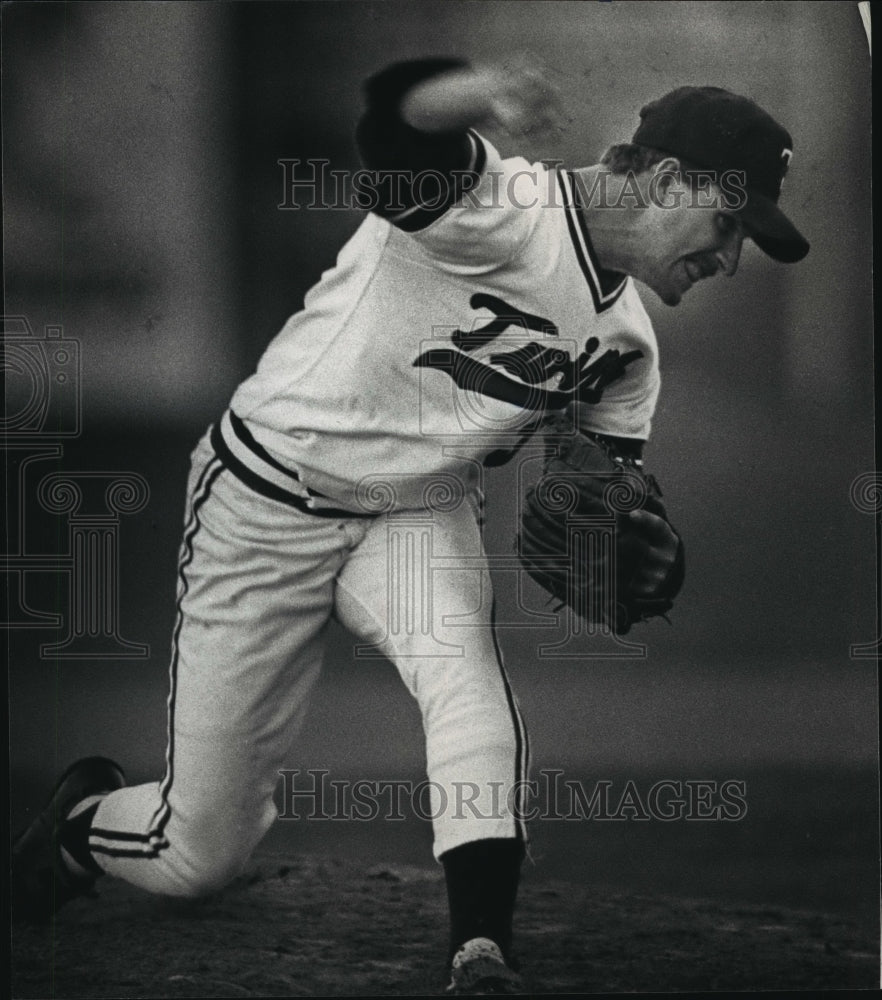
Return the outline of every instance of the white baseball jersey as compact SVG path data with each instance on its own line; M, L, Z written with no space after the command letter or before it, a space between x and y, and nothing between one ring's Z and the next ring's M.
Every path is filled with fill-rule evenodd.
M517 158L502 159L492 145L470 131L468 175L477 181L451 205L430 196L398 212L370 213L305 300L305 308L292 317L268 347L255 374L239 387L216 435L229 463L255 486L291 493L310 509L361 510L357 485L367 479L395 476L397 507L419 506L426 477L447 472L467 485L475 479L475 462L495 464L509 457L546 412L576 403L582 428L618 437L646 439L659 388L657 349L651 324L630 278L601 270L578 201L574 174Z

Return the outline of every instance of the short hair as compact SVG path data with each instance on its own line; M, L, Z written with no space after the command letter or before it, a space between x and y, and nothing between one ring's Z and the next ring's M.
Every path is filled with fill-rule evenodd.
M600 162L614 174L641 173L645 172L672 155L656 148L633 143L622 143L610 146L603 155Z
M608 168L611 173L620 175L629 174L640 174L648 171L663 160L673 158L679 161L681 176L694 188L703 182L708 172L677 155L653 147L632 143L622 143L610 146L602 156L600 163Z

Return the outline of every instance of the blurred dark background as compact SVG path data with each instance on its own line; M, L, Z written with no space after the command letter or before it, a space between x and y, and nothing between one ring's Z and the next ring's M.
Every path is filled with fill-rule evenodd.
M612 142L630 138L642 104L683 83L720 85L752 96L788 127L796 142L783 204L814 245L806 262L787 268L746 246L738 276L697 287L676 311L645 295L661 346L663 387L649 459L687 544L689 574L670 627L654 622L634 637L647 648L641 659L536 658L547 633L523 625L512 576L500 573L501 645L533 736L535 767L564 767L573 778L746 779L748 817L734 824L536 824L536 868L605 884L847 911L878 919L876 661L851 653L877 636L874 516L855 481L874 470L870 162L870 58L855 3L344 2L332 3L13 3L3 5L4 314L18 332L7 344L7 457L11 787L14 824L39 804L52 773L76 754L100 752L121 758L135 781L161 775L164 759L167 654L173 617L175 567L189 452L361 218L354 210L284 211L281 158L321 158L340 171L359 166L353 138L363 78L392 60L427 54L461 54L477 61L527 49L544 58L561 82L571 119L564 133L531 145L491 134L503 153L589 164ZM333 776L419 776L422 760L419 718L390 664L356 659L347 634L331 629L326 670L292 767L329 769ZM144 508L116 518L118 635L148 649L130 656L51 650L71 627L70 522L38 500L39 482L51 473L136 473L150 488ZM273 846L429 861L425 825L278 823L268 839ZM488 549L511 551L513 471L504 469L488 482ZM63 329L82 410L57 388L57 356L47 346L46 326ZM34 375L21 358L37 359L54 394L46 411L24 420Z

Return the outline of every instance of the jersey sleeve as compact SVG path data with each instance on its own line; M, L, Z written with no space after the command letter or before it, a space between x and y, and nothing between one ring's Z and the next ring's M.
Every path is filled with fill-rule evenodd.
M367 169L360 176L357 193L361 204L405 232L414 232L425 228L441 216L467 192L477 186L486 163L486 152L482 140L471 130L436 133L423 132L407 124L401 117L400 106L407 93L419 83L445 72L468 66L464 61L452 59L427 59L396 64L371 77L365 85L366 110L356 130L356 138L362 161Z
M475 273L502 265L514 255L535 227L542 189L548 186L546 168L519 158L502 160L496 149L472 128L460 132L426 133L412 127L401 119L400 103L411 88L437 74L468 65L463 61L435 59L396 64L371 78L366 85L367 108L356 133L361 158L367 169L360 183L360 203L419 244L425 254L447 270Z

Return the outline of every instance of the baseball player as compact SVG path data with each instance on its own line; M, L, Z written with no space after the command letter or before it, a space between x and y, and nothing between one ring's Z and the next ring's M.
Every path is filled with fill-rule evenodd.
M549 414L570 413L578 428L618 456L639 463L659 391L658 346L633 278L674 306L701 277L734 274L747 236L777 261L799 261L809 245L776 204L794 147L789 134L752 101L712 87L681 88L644 107L633 142L613 147L599 164L570 171L501 157L479 130L489 120L518 135L548 122L555 106L554 90L536 67L476 67L450 58L396 64L369 79L357 138L365 166L359 189L368 213L349 241L193 452L180 557L170 677L167 767L161 781L126 788L121 768L102 757L77 762L61 777L44 813L19 837L14 847L15 897L21 912L44 919L106 872L155 893L192 897L219 889L238 873L277 815L273 797L280 769L293 765L295 737L321 666L324 628L333 615L361 641L374 644L393 662L423 714L436 857L444 867L450 911L449 989L456 993L517 992L520 981L511 966L512 921L526 837L522 794L529 764L527 735L494 632L492 590L479 527L484 467L508 460ZM640 552L632 588L650 596L667 587L683 555L679 536L662 516L643 510L628 520ZM409 554L422 588L403 611L423 623L401 627L389 525L405 513L431 523L431 555ZM476 790L481 809L450 809L463 786Z

